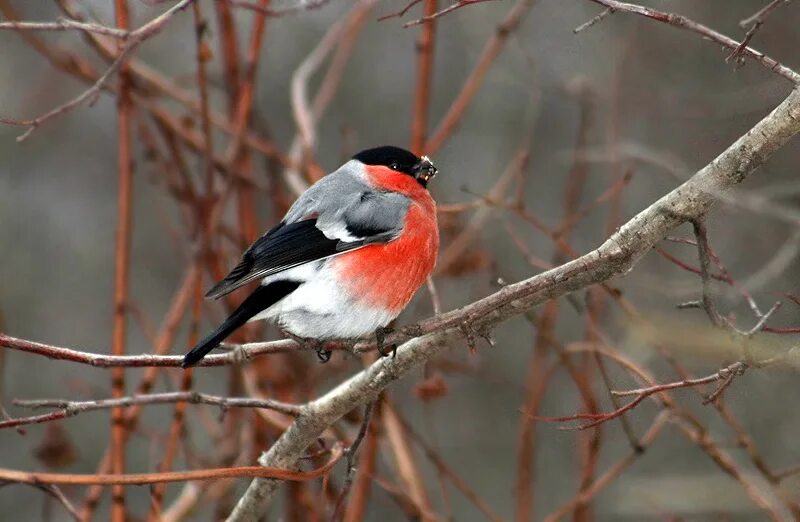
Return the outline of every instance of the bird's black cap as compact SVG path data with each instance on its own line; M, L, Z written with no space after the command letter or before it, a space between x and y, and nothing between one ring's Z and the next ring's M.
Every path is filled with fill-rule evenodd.
M429 179L433 177L437 171L428 158L424 156L421 158L406 149L394 146L382 146L364 150L353 156L353 159L357 160L367 165L385 166L397 171L413 176L422 186L426 186Z

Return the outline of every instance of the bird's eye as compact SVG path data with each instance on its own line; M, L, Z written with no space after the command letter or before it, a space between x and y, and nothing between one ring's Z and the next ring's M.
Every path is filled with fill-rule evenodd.
M389 164L389 167L394 170L399 170L400 166L399 163L395 162L393 162Z

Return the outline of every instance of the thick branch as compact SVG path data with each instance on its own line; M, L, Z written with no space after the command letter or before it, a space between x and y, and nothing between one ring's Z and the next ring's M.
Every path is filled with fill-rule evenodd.
M263 466L292 467L311 443L331 424L354 408L373 400L388 385L443 351L451 341L465 335L464 323L468 322L472 329L483 332L504 320L544 301L625 274L645 254L677 225L704 217L720 194L739 184L800 130L800 89L796 89L774 110L748 132L687 181L638 214L595 250L575 260L521 282L509 286L456 312L445 313L419 325L423 336L407 342L398 348L396 359L383 358L308 405L307 409L259 460ZM229 521L257 520L280 482L266 479L255 479L230 516Z

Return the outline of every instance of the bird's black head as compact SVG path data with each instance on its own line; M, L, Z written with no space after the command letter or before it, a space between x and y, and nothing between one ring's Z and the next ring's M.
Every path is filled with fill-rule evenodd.
M426 187L429 180L435 176L438 171L426 156L418 157L409 151L399 147L391 146L383 146L364 150L353 156L353 159L360 161L366 165L381 166L385 166L391 169L414 177L421 186Z

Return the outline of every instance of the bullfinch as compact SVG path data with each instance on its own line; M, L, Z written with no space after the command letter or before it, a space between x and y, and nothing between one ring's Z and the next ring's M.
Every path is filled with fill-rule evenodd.
M195 364L233 332L250 320L269 319L294 337L322 342L329 340L354 339L376 334L380 349L386 326L400 314L435 266L439 244L436 205L427 189L428 182L438 172L430 160L398 147L382 146L361 151L334 172L325 176L304 192L290 208L282 221L254 242L227 276L207 292L206 297L217 299L253 281L260 280L260 284L223 323L185 355L182 365L185 369Z

